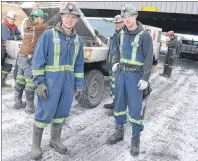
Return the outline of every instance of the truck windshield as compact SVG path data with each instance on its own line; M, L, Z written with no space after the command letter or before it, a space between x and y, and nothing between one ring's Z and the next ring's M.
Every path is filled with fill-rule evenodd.
M98 30L100 34L106 37L110 37L113 36L114 32L115 32L115 28L113 23L111 21L107 21L104 19L87 19L90 24L93 28L93 29Z

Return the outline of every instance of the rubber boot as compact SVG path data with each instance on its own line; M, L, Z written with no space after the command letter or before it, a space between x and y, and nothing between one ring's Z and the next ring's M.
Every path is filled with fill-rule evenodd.
M2 74L1 87L11 88L12 86L12 85L7 83L6 80L7 74L3 74L2 72Z
M52 121L51 126L51 138L49 144L51 147L55 148L55 150L62 154L65 154L67 151L67 147L62 143L60 139L61 135L62 127L63 123L53 123Z
M111 136L107 139L107 143L110 144L116 144L118 142L123 140L124 138L124 125L116 125L116 132Z
M26 100L26 105L25 112L29 114L31 114L35 113L35 111L34 100L28 101L30 100Z
M34 125L33 128L33 134L32 143L30 155L31 159L36 160L37 160L42 158L42 151L40 147L41 141L42 140L43 128L40 128Z
M25 108L26 104L26 102L22 102L22 98L23 92L24 87L21 85L16 85L15 88L14 100L15 102L13 108L16 109Z
M138 156L140 152L140 135L135 135L137 136L133 136L131 140L131 148L130 152L132 156Z
M112 103L110 104L105 104L103 107L107 109L113 109L114 108L114 104Z
M107 113L108 116L114 116L114 109L109 109Z
M26 105L25 112L31 114L35 112L34 99L34 90L32 89L25 89L26 99Z
M172 68L171 67L167 67L167 78L170 78L172 73Z
M169 66L165 65L164 66L163 73L159 74L160 76L167 77L167 67Z

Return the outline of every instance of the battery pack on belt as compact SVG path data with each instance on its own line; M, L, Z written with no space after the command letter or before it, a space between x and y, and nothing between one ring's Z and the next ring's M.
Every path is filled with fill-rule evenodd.
M123 71L137 72L142 72L143 71L142 67L138 66L132 66L120 64L118 66L118 70Z

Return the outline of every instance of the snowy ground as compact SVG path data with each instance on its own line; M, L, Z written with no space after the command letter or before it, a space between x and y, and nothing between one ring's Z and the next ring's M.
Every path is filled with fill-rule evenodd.
M113 117L108 117L105 113L105 109L101 107L106 103L112 102L108 93L109 88L106 87L104 98L99 106L93 109L84 109L74 100L72 107L71 114L63 128L62 140L68 147L68 152L64 155L59 154L55 150L48 146L49 136L49 127L46 128L43 135L42 145L43 155L42 161L138 161L198 161L198 76L198 62L194 62L189 60L180 60L175 66L171 79L164 78L159 76L158 73L153 74L150 79L153 91L148 101L148 108L146 112L146 116L144 122L145 128L141 138L141 152L138 158L131 157L129 152L130 148L131 128L129 124L127 124L125 132L125 139L117 144L112 146L106 144L106 140L114 131L114 126ZM13 97L14 93L13 89L2 89L2 161L29 161L28 154L31 145L32 131L32 123L33 115L25 114L24 109L16 110L12 109L14 102ZM162 70L162 62L158 65L160 73ZM14 83L12 79L8 81Z

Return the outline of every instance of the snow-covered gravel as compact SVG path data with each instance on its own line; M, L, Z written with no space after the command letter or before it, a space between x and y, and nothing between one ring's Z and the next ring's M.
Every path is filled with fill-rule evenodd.
M138 158L133 158L129 152L130 148L131 130L130 124L127 124L125 130L125 140L112 146L106 144L106 140L114 131L114 118L106 115L106 110L102 107L106 103L110 103L111 99L108 93L110 87L106 87L103 100L98 107L91 109L84 109L74 100L70 116L66 121L63 128L62 140L68 147L68 151L64 156L58 153L48 145L50 135L49 131L50 127L46 128L43 135L42 145L43 155L42 161L137 161L198 161L198 62L194 62L190 60L181 60L175 64L175 65L172 77L169 79L161 77L156 73L152 75L150 80L153 91L147 103L147 109L144 124L145 128L141 137L141 152ZM2 161L29 161L28 153L30 150L32 134L32 121L35 116L24 113L24 109L16 110L12 109L14 102L14 89L2 89ZM158 65L159 71L161 72L163 68L161 60ZM14 84L13 80L9 78L8 82Z

